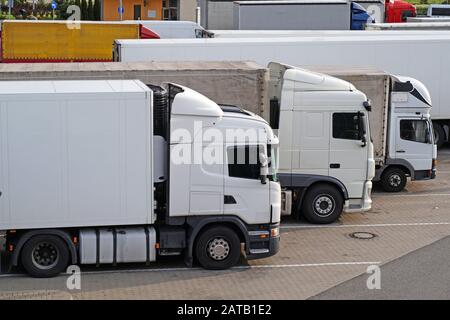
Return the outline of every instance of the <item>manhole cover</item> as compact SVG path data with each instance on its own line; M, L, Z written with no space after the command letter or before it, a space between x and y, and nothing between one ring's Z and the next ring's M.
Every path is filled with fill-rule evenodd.
M357 239L367 240L375 238L377 235L373 233L367 232L354 232L350 234L350 237Z

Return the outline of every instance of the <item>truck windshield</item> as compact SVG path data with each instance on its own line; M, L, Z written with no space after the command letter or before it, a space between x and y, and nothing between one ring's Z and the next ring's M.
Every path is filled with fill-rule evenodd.
M268 154L269 160L270 158L269 167L269 176L270 181L278 181L278 168L279 162L278 164L279 154L279 150L278 145L267 145Z

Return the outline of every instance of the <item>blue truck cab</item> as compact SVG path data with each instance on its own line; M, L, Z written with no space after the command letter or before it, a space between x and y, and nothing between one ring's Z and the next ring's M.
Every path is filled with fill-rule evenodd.
M367 13L366 9L357 3L353 2L351 4L351 30L364 30L367 23L373 23L375 22L373 18Z

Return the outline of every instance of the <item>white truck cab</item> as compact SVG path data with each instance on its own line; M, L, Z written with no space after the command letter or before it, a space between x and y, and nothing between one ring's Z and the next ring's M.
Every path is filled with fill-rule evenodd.
M359 91L350 83L330 76L276 63L269 63L270 77L269 91L271 110L270 121L273 128L278 130L280 145L279 177L282 188L282 214L302 214L309 222L320 223L329 223L335 221L342 212L365 211L371 208L371 199L372 179L375 174L375 163L373 153L373 146L370 136L369 115L370 105L365 94Z
M406 184L408 175L412 180L420 180L435 179L436 172L437 147L434 140L433 127L430 114L432 105L430 95L426 87L419 81L414 78L395 76L391 96L391 104L389 122L389 131L390 129L387 157L384 165L377 170L375 180L381 180L383 186L386 191L397 192L403 190Z
M369 117L371 136L374 147L374 153L376 168L376 173L373 181L379 182L386 192L400 192L406 187L408 177L412 180L421 180L434 179L436 175L436 164L437 150L435 138L429 128L433 128L430 118L430 114L432 107L430 93L423 83L414 78L394 75L380 70L368 67L358 67L315 66L306 68L314 71L328 74L352 83L357 88L365 93L371 102L371 110Z
M179 194L170 198L170 217L185 216L187 207L189 216L198 216L215 214L232 215L249 224L256 224L268 221L280 222L280 186L277 180L276 158L278 151L278 140L267 122L262 118L250 112L231 107L221 106L197 92L179 85L183 92L178 93L172 103L171 111L170 164L170 194ZM191 162L183 161L187 153L191 154ZM260 168L266 166L268 171L262 174Z

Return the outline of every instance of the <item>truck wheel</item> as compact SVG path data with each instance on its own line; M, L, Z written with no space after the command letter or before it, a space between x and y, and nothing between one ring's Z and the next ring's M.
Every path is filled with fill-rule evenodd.
M441 148L444 144L446 139L445 138L445 131L443 127L439 124L433 124L435 138L435 142L437 146L437 148Z
M67 246L61 238L51 235L39 235L33 237L26 242L21 252L21 262L26 271L33 277L43 278L55 276L64 271L68 264L69 258L69 254Z
M342 213L344 200L342 195L335 187L327 185L317 185L310 189L305 196L302 206L302 214L308 222L316 224L327 224L336 221Z
M239 260L241 251L241 245L239 237L232 229L226 227L218 226L209 228L200 234L197 240L195 250L197 260L203 268L207 269L218 270L227 269L237 264Z
M385 171L382 175L381 179L381 183L383 188L386 192L399 192L403 190L406 185L407 181L407 178L405 173L402 169L398 168L390 168Z

